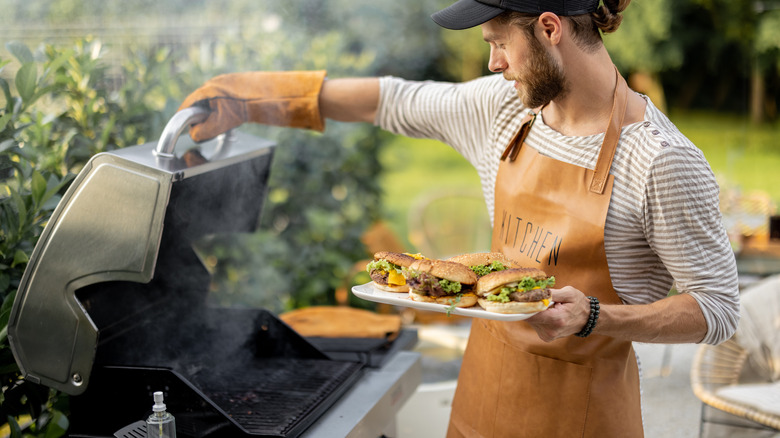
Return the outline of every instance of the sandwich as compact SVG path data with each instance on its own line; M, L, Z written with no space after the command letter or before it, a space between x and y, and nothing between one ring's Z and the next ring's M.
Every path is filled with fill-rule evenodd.
M411 265L414 261L426 258L418 254L398 253L386 251L381 251L374 254L374 260L367 264L366 269L370 276L376 288L389 292L406 293L410 290L406 283L406 279L403 274L403 270Z
M446 260L456 262L467 266L480 277L492 272L506 269L520 267L516 263L507 257L503 253L497 252L481 252L477 253L468 253L452 257Z
M477 275L465 265L451 261L422 259L414 261L405 271L410 299L414 301L435 303L449 305L453 307L471 307L477 304L477 297L474 293L474 288L477 281Z
M549 288L555 285L555 278L547 276L545 272L536 268L513 268L500 271L493 272L479 278L476 289L476 293L478 297L478 302L486 311L505 314L534 313L545 309L550 305L551 295Z

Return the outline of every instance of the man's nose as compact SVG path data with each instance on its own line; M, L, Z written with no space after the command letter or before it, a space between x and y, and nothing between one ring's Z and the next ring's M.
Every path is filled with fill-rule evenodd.
M501 56L495 54L492 49L489 60L488 67L490 71L495 73L502 72L506 67L506 63Z

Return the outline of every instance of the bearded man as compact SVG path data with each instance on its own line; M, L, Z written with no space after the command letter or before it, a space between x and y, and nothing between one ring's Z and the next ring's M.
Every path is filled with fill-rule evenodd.
M630 0L495 0L461 0L431 16L437 24L453 30L481 26L483 38L490 46L489 68L494 74L465 83L415 82L392 77L324 80L324 72L238 73L214 78L186 99L183 108L201 101L215 112L190 132L195 139L206 139L246 121L323 129L323 119L370 122L400 135L437 139L452 146L477 168L493 224L492 251L500 251L520 265L537 267L556 278L551 307L524 321L508 322L474 318L453 404L448 436L609 437L643 437L638 366L631 342L718 344L729 338L737 327L739 305L737 271L733 253L720 218L717 183L702 153L644 96L629 90L602 43L602 34L616 31Z

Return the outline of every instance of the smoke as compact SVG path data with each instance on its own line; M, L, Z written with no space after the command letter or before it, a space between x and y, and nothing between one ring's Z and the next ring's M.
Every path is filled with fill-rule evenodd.
M403 0L388 2L361 0L291 0L282 2L181 0L138 0L115 2L92 0L0 0L0 39L22 41L32 48L43 42L64 46L87 36L100 40L120 63L123 58L122 52L132 47L167 47L186 52L197 67L207 73L214 69L224 72L255 69L274 70L326 68L335 75L352 74L392 74L412 78L420 78L435 69L442 49L437 27L428 16L443 6L443 0Z

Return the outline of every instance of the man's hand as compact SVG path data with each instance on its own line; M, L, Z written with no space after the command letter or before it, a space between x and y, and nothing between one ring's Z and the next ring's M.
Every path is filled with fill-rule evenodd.
M561 289L551 289L551 298L554 303L551 307L531 317L526 320L535 330L541 339L548 342L580 332L587 323L590 312L590 300L580 291L570 286L566 286Z
M600 304L600 315L593 332L603 335L631 341L655 343L680 343L701 342L707 331L707 325L700 307L696 300L687 293L668 297L649 304L640 305ZM551 289L551 297L555 304L546 310L538 313L526 320L535 330L541 339L547 342L580 332L586 325L590 312L590 301L584 293L570 286L559 289Z

